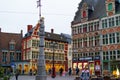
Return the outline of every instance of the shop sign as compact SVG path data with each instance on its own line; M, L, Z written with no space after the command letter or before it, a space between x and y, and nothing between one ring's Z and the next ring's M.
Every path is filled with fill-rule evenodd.
M77 58L73 58L73 61L77 61Z
M92 61L92 57L86 57L84 58L79 58L79 61Z
M100 60L100 56L96 56L92 58L94 59L92 60Z

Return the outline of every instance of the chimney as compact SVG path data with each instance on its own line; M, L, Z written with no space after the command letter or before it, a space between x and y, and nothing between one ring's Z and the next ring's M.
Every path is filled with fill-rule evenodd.
M23 37L23 30L21 30L21 34Z
M32 29L32 25L27 25L27 32L28 32Z
M54 29L51 29L51 33L54 33Z

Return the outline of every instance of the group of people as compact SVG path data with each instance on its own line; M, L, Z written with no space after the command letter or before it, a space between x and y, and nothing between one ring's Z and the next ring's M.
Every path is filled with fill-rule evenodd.
M64 69L62 67L59 69L59 73L61 77L63 74ZM48 71L49 73L50 76L52 72L52 69L50 67Z
M79 76L82 80L89 80L90 78L90 73L88 68L86 66L85 68L81 70L80 75L79 73L79 69L80 68L76 67L75 72L75 74ZM70 67L68 70L69 75L73 74L72 73L72 69Z

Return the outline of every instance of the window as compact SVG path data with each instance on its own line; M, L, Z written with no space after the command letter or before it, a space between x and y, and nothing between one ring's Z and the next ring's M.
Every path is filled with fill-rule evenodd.
M75 48L77 48L77 38L75 41Z
M111 33L110 35L109 33L109 38L110 44L113 43L115 43L115 33Z
M108 44L108 35L106 34L107 35L103 35L103 44Z
M116 19L116 26L120 25L120 16L117 16Z
M32 59L38 59L38 56L39 52L37 51L32 51Z
M87 24L84 24L83 27L83 32L87 32Z
M94 30L99 30L99 22L95 22L94 25Z
M116 38L117 36L116 40L117 38L117 43L120 43L120 33L116 33Z
M100 54L100 52L95 52L95 56L99 56Z
M10 44L10 50L14 50L15 48L15 44Z
M117 50L117 58L120 59L120 50Z
M15 50L15 43L16 45L15 40L11 40L9 43L9 49L11 50Z
M110 51L110 58L111 60L115 60L116 58L116 51Z
M5 62L7 61L7 52L3 52L2 57L2 61Z
M82 33L82 27L81 24L78 28L78 33Z
M78 39L78 48L82 47L82 39Z
M103 60L109 60L109 56L108 58L109 54L108 56L108 51L104 52L103 53Z
M104 28L102 29L107 28L107 19L103 20L102 21L102 28Z
M108 11L110 11L114 8L113 7L112 3L109 3L108 6Z
M83 40L84 42L83 43L84 47L87 47L87 38L84 38Z
M109 27L113 27L114 25L114 18L109 18Z
M93 31L93 23L89 23L88 26L89 24L89 31Z
M80 39L80 47L82 47L82 39Z
M14 61L14 52L10 52L10 60L11 62Z
M95 36L95 46L99 46L99 36Z
M86 11L83 11L83 18L86 17Z
M93 46L93 37L90 37L89 40L89 46Z
M76 27L72 28L72 34L75 35L76 33L76 28L74 28Z
M112 26L115 26L114 21L114 16L112 19Z
M39 47L39 40L32 40L32 47Z
M73 50L75 47L75 40L73 40Z
M16 56L17 54L16 60L21 60L21 53L17 53Z

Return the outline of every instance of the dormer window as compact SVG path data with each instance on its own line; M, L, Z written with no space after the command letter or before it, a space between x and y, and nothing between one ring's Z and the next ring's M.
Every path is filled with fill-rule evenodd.
M106 0L106 10L107 16L111 16L115 14L115 0Z
M82 7L81 8L81 22L84 22L88 20L88 4L87 3L83 3Z
M12 39L9 43L9 49L11 50L15 50L15 41L13 40Z
M108 5L108 11L109 11L113 10L113 5L114 4L110 3Z
M87 17L86 16L86 11L83 11L83 18Z
M14 44L10 44L10 50L14 50L15 49L15 45Z

